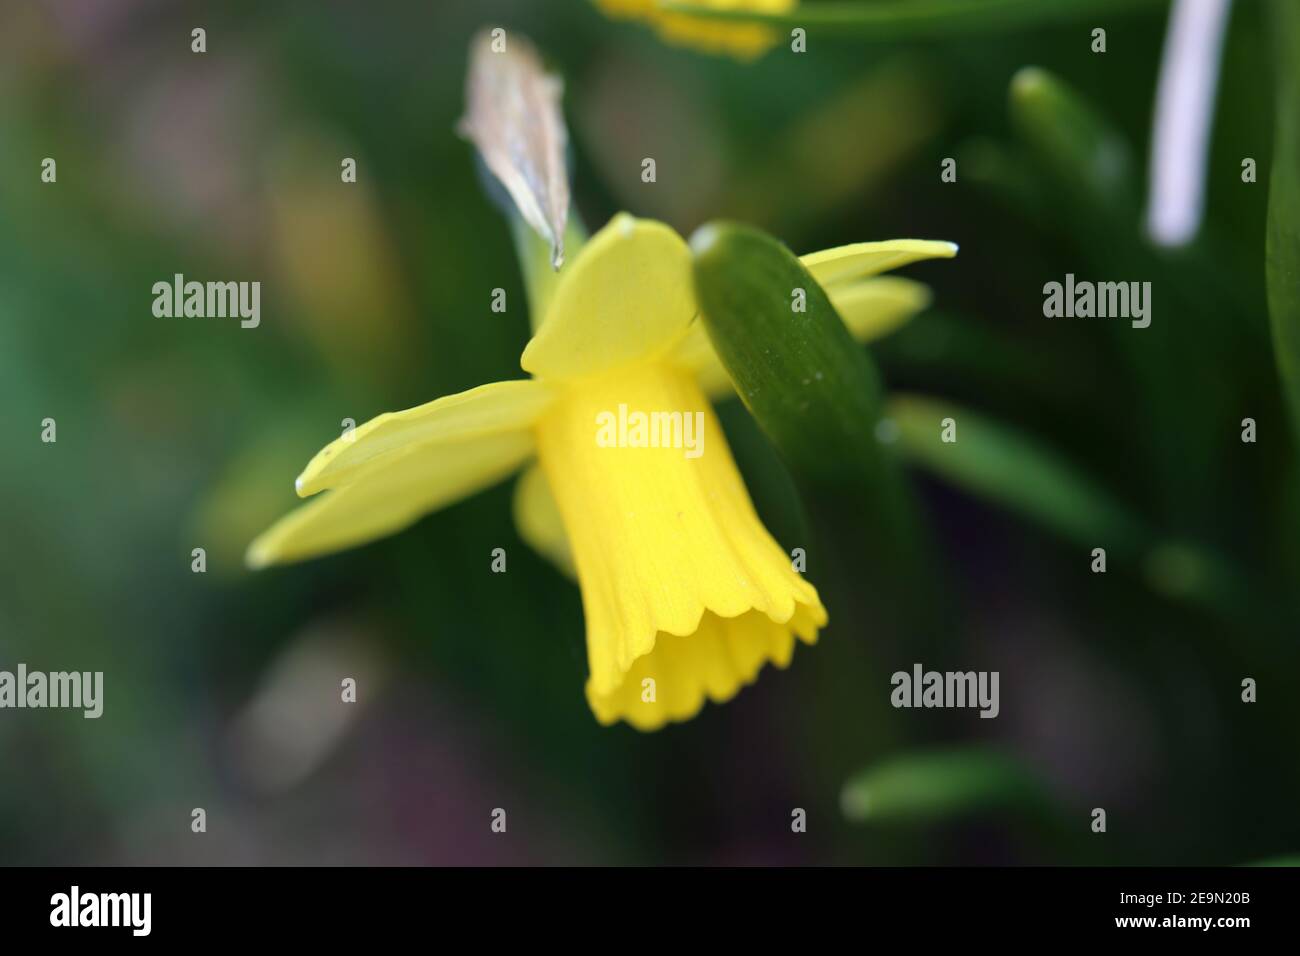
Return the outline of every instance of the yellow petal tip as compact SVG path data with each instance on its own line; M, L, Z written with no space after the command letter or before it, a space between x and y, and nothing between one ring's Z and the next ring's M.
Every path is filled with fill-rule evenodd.
M623 211L616 214L611 220L610 224L622 237L630 237L635 230L637 222L636 218L629 213Z
M294 481L295 492L299 498L309 497L314 495L330 486L325 477L329 471L329 466L334 462L336 449L333 442L319 451L308 463Z
M273 555L263 546L259 538L251 544L245 552L244 561L245 567L250 571L259 571L275 563Z

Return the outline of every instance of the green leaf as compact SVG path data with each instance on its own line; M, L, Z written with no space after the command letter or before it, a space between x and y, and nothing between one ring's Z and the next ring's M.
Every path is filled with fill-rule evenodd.
M937 602L927 595L934 585L917 511L894 452L875 437L883 406L880 378L866 351L856 343L816 280L786 247L757 229L718 222L702 227L692 238L694 281L705 329L740 398L776 448L798 484L814 526L822 531L829 555L838 544L853 542L855 559L842 554L834 569L823 563L818 572L845 573L846 562L854 559L855 587L865 578L869 586L892 598L889 611L919 627L923 619L933 619ZM872 543L866 560L859 557L861 541Z
M892 823L903 822L940 822L965 815L1000 810L1024 811L1038 821L1052 820L1056 811L1040 782L1018 761L991 749L973 748L900 756L882 762L851 777L841 792L841 810L848 820L858 822Z
M1102 546L1136 555L1147 537L1146 529L1115 500L1059 456L1018 431L948 402L925 397L900 395L890 399L887 415L897 425L901 450L908 461L981 498L985 498L1040 523L1075 542L1089 547ZM944 426L951 419L955 441L944 441Z
M1273 7L1277 50L1276 125L1270 187L1265 248L1269 311L1275 355L1280 377L1296 434L1300 439L1300 5L1291 0L1275 0Z
M1009 92L1011 118L1019 133L1040 160L1061 183L1080 192L1075 200L1126 213L1136 210L1135 163L1129 143L1090 103L1049 72L1036 67L1024 67L1013 77Z
M857 2L833 2L811 3L786 13L766 13L749 10L704 6L687 2L664 3L664 9L705 19L767 24L787 29L799 27L814 32L861 36L880 40L966 34L981 31L1010 30L1104 13L1111 14L1133 12L1153 8L1157 0L1051 0L914 0L906 2Z
M823 483L860 478L873 483L886 467L885 455L873 432L882 412L882 391L878 373L864 350L853 339L819 284L786 247L758 230L725 222L703 226L692 238L696 291L706 332L744 403L797 475Z

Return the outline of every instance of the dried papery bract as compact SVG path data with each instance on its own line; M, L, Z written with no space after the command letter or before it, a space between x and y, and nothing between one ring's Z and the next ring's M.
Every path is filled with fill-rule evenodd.
M466 111L458 130L474 143L488 168L505 187L523 218L550 244L552 266L558 270L564 259L563 243L570 199L565 158L567 135L560 106L562 84L558 77L547 74L533 45L515 33L507 41L485 30L473 41L467 80Z

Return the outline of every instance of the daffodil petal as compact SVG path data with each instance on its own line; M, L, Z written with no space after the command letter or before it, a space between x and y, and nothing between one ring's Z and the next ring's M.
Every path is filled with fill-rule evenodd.
M926 285L906 278L889 276L869 279L857 282L835 284L828 292L831 302L857 341L865 343L881 338L896 330L929 305L932 294Z
M598 693L590 682L586 689L589 704L600 723L611 724L623 719L639 730L653 730L667 723L692 719L707 699L720 704L730 699L742 687L754 683L766 662L784 670L792 660L796 639L807 644L815 643L818 629L826 620L817 609L798 604L793 620L779 624L757 610L727 619L706 611L694 633L685 636L661 633L650 652L636 660L619 686L607 694ZM654 687L654 700L647 700L649 686Z
M931 294L927 286L906 278L889 276L833 285L828 294L832 303L857 341L867 343L893 332L930 303ZM673 353L674 362L693 373L709 398L716 401L731 396L734 391L730 378L715 352L702 324L696 323Z
M421 517L508 476L534 452L534 442L531 430L517 431L417 446L373 462L355 474L351 481L302 506L282 518L250 545L245 561L254 570L271 564L299 561L349 548L400 531Z
M800 261L829 293L833 284L876 275L921 260L936 258L953 258L958 252L957 244L945 241L901 239L852 244L816 252L800 257Z
M790 556L774 541L757 516L712 409L691 375L666 361L615 373L565 391L538 423L538 454L564 521L582 591L590 672L586 695L598 720L607 724L621 719L646 730L691 716L706 700L725 701L753 678L764 662L787 663L796 638L811 644L827 618L814 587L792 568ZM653 443L598 434L598 423L617 412L678 414L682 440L665 440L662 417Z
M516 484L513 505L514 520L521 538L542 556L549 560L570 578L576 578L576 572L562 518L545 474L539 466L535 465L524 470Z
M620 214L589 240L562 272L545 320L522 354L521 367L538 377L565 380L587 377L640 360L651 358L671 347L686 331L696 311L692 282L690 252L684 241L669 226Z
M364 468L379 460L418 446L513 431L529 426L552 399L552 391L542 383L532 380L493 383L441 398L414 408L379 415L323 448L309 463L295 483L298 494L304 497L348 483Z

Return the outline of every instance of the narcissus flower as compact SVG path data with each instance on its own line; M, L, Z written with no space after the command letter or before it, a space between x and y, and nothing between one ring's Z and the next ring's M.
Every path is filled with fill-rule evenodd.
M770 49L780 38L780 34L768 26L757 23L738 23L704 18L666 9L663 0L593 0L602 11L612 17L634 18L651 24L667 42L700 50L709 53L726 53L741 59L753 59ZM726 10L738 10L773 14L786 13L796 8L798 0L693 0L695 5Z
M578 577L585 613L590 674L585 693L598 721L652 729L693 716L707 699L726 702L766 664L788 665L797 639L811 644L828 619L814 586L802 578L757 516L708 399L726 397L730 384L696 315L689 248L669 226L621 214L590 239L560 272L520 365L534 378L489 384L408 410L381 415L319 451L296 481L300 496L323 495L280 520L251 545L247 561L254 567L323 555L391 533L532 463L516 489L515 512L522 537ZM950 243L905 240L844 246L802 260L860 339L880 335L927 304L927 288L909 280L873 275L921 259L954 255ZM601 441L599 424L622 409L702 420L697 455L671 440Z

